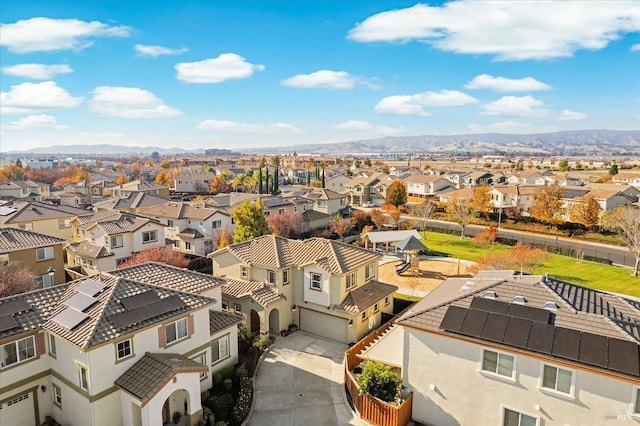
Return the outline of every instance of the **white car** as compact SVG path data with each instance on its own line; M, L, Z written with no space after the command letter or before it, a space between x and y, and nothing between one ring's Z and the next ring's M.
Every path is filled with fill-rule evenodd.
M362 207L370 208L375 206L373 202L369 201L362 203Z

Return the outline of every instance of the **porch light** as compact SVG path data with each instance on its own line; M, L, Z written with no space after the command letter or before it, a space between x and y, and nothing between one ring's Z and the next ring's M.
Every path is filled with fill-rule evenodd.
M348 323L348 326L351 327L353 326L353 319L350 319Z
M54 278L53 277L55 273L55 269L53 267L49 267L47 271L47 273L50 277Z
M45 393L46 391L46 387L45 385L41 385L41 387L40 388L42 393Z
M296 307L295 303L293 306L292 304L291 310L292 312L296 312L297 307Z

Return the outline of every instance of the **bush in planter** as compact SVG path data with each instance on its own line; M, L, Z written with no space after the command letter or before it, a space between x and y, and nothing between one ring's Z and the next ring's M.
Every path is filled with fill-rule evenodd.
M212 408L216 419L224 420L228 420L233 406L233 399L232 395L228 394L224 394L219 396L213 397L213 404Z
M368 361L356 379L356 381L360 389L361 394L378 398L386 402L393 402L399 397L402 384L402 379L392 372L390 366L377 362Z
M233 417L239 424L245 419L249 412L251 404L252 398L252 380L249 378L242 378L241 381L241 387L236 404L233 409Z
M172 419L174 424L176 424L179 422L182 415L179 411L175 411L172 415Z

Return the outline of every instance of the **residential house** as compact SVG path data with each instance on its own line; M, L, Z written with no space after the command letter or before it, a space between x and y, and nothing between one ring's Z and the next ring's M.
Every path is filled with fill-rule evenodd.
M172 241L173 248L184 253L201 256L205 256L215 249L213 240L214 236L225 228L231 233L235 226L230 214L224 209L217 208L204 203L166 202L165 203L140 210L139 215L154 219L166 226L166 238Z
M92 200L91 191L91 181L85 180L81 180L81 181L69 183L62 188L63 192L57 195L61 205L71 206L75 206L87 204L91 204Z
M535 195L540 191L540 186L534 185L494 185L490 192L492 205L496 211L501 211L508 209L515 211L524 216L529 216L529 210L533 203Z
M358 176L360 177L353 177L349 182L345 184L345 194L347 197L347 203L351 205L357 206L367 202L373 202L373 200L376 196L375 185L379 183L379 179L378 176L374 177Z
M203 172L193 172L189 173L178 173L174 175L174 189L176 192L199 193L209 193L210 184L212 183L216 175L215 173Z
M212 260L214 275L228 282L222 288L223 305L227 310L244 313L250 330L263 333L278 333L292 324L297 325L299 329L346 343L356 341L381 324L383 313L390 314L393 308L393 293L398 287L377 280L379 253L331 240L316 238L304 240L291 240L269 234L250 241L228 246L209 255Z
M61 424L96 426L129 425L153 426L171 423L172 414L179 411L188 426L197 424L202 417L201 393L211 388L213 374L237 363L237 326L241 317L221 311L220 296L221 281L211 276L160 264L151 263L115 271L105 272L65 284L0 300L1 323L0 342L2 385L0 389L0 424L41 425L49 416Z
M540 170L532 168L512 175L507 178L507 182L510 184L536 184L541 185L545 185L547 181L542 178L546 177L550 177L554 174L548 170Z
M50 198L50 185L45 183L36 182L29 180L22 180L20 181L10 181L0 184L0 198L7 199L23 199L28 200L43 201Z
M331 176L325 177L325 188L343 194L346 190L346 185L351 179L343 173L339 173Z
M170 191L169 187L151 182L143 182L137 180L117 186L112 189L112 197L122 197L133 192L142 192L162 198L169 199L170 195Z
M493 173L483 170L475 170L466 175L462 179L462 187L469 187L473 188L478 186L487 185L493 185Z
M88 276L104 271L112 270L127 260L134 254L146 249L154 247L165 247L165 225L155 220L130 214L113 211L102 211L89 216L78 217L71 222L74 230L74 242L67 244L65 248L69 270L74 272L80 276Z
M92 172L90 175L90 181L103 181L115 183L115 182L122 174L122 172L115 171L111 170L105 170L107 169L96 172Z
M613 176L611 181L615 184L631 185L637 188L640 188L640 173L638 172L623 171Z
M61 206L33 201L15 203L9 208L5 208L6 214L0 214L0 226L22 229L49 235L66 240L71 240L73 237L73 231L71 223L74 218L78 216L90 216L92 212L82 209L66 206Z
M434 197L439 193L447 189L453 189L453 185L449 180L437 175L431 175L422 174L418 175L413 175L404 180L407 186L407 199L411 202L422 202L427 198Z
M34 279L33 288L42 288L65 282L65 277L63 247L65 240L48 235L14 228L0 228L0 263L9 262L18 262L21 267L27 268L35 275Z
M458 189L462 188L463 178L471 172L470 170L448 170L442 177L447 180L448 180Z
M334 216L347 206L346 196L340 193L324 188L313 188L306 187L302 188L297 188L293 191L289 192L284 192L281 194L282 198L288 199L295 198L301 198L308 201L304 203L305 207L303 211L309 210L309 206L308 202L312 202L311 209L317 212L323 213L330 217Z
M358 356L365 360L380 361L394 368L401 376L407 391L413 392L412 419L423 424L452 425L466 424L491 425L532 425L555 424L603 425L636 424L640 416L640 333L638 304L633 300L546 277L513 275L513 271L485 271L472 278L450 278L401 316L390 331Z
M93 210L96 212L107 210L112 210L129 213L138 214L140 210L149 207L155 206L166 203L166 199L155 196L142 192L133 192L117 198L111 198L93 204Z

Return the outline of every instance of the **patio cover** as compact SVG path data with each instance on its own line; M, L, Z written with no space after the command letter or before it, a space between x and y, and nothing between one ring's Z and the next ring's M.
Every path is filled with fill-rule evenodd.
M412 235L404 239L397 244L396 248L403 251L415 251L428 250L426 246L419 239Z
M413 236L420 240L419 232L415 230L398 230L396 231L378 231L370 232L366 234L367 238L374 244L390 242L394 242L403 240L410 236Z

